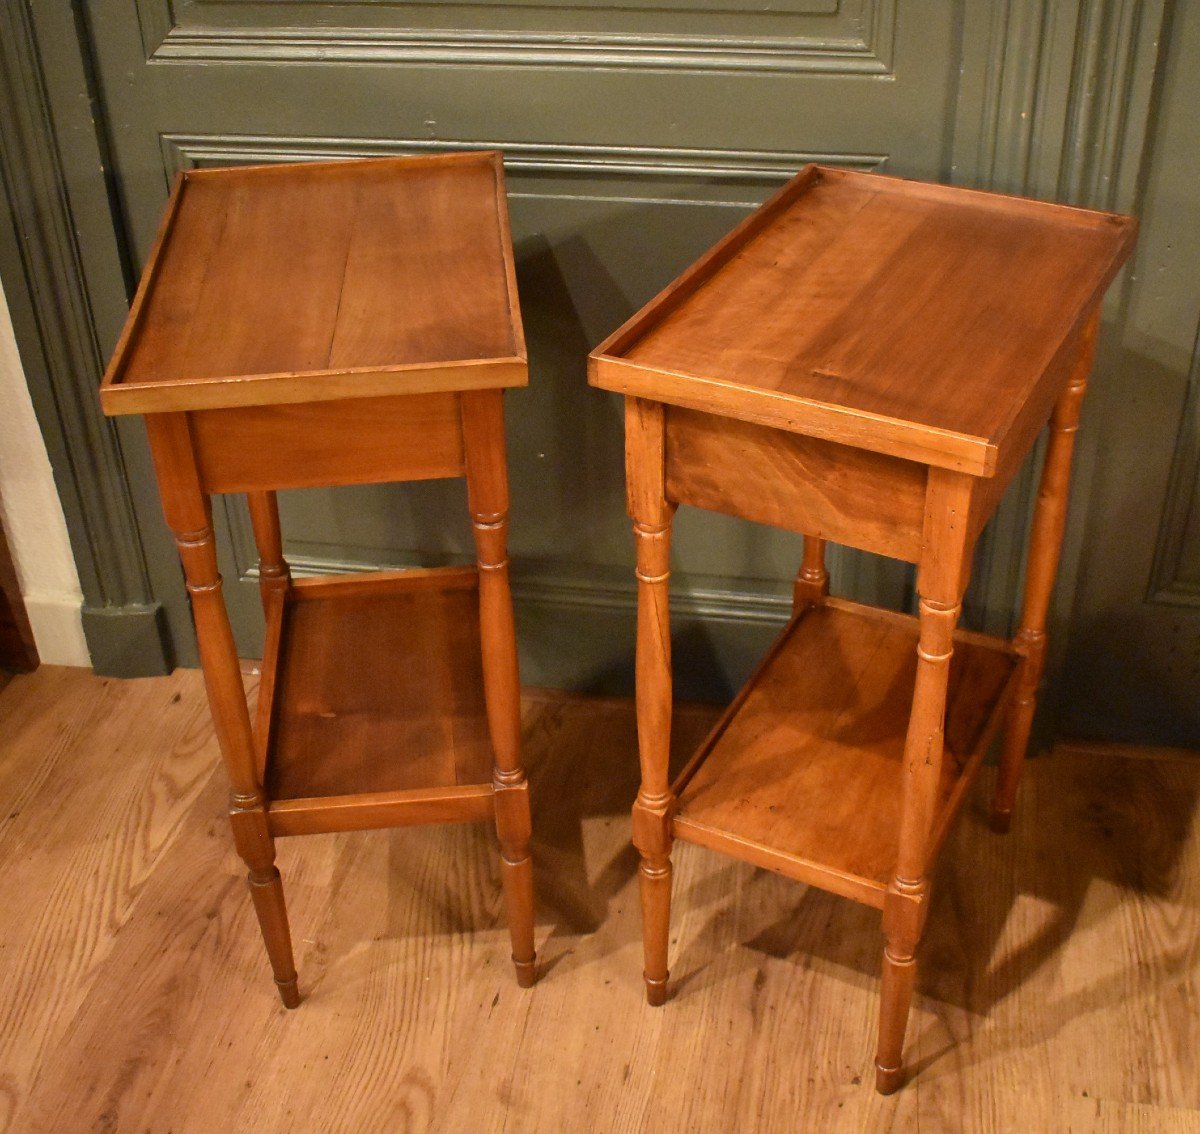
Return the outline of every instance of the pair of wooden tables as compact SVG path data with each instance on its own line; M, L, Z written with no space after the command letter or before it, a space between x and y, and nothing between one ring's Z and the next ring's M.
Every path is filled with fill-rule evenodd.
M633 812L644 916L647 999L665 1001L672 840L690 840L882 909L886 941L876 1082L881 1091L896 1089L932 862L998 728L1007 724L993 815L998 829L1008 825L1045 655L1045 623L1063 530L1072 442L1094 346L1101 296L1133 244L1129 218L810 166L591 355L592 382L625 395L628 497L638 552L637 704L642 784ZM518 675L506 552L508 506L501 392L528 381L499 154L464 155L190 172L180 177L100 396L106 412L145 414L165 512L183 561L216 730L233 787L231 819L278 986L287 1007L299 1002L274 840L281 835L494 818L517 975L524 986L535 979L528 789L519 754ZM745 688L674 783L667 772L672 699L668 597L670 521L681 502L804 533L793 617ZM477 565L292 581L283 555L275 493L282 488L466 476ZM975 541L1047 419L1052 429L1035 516L1019 633L1011 643L955 628ZM249 496L267 627L258 709L250 718L216 564L209 497L232 491ZM823 548L828 539L916 563L920 613L913 617L829 598Z

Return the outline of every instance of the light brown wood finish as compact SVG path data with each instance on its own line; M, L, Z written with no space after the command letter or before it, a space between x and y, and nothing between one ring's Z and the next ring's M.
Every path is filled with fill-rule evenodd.
M512 985L506 962L510 950L489 831L482 823L279 841L301 968L314 989L301 1012L284 1013L266 982L236 859L212 830L226 788L198 671L133 681L100 680L85 670L45 667L0 691L0 981L7 992L0 1004L0 1129L22 1134L101 1130L362 1134L406 1129L421 1134L614 1134L769 1132L972 1134L1193 1134L1200 1127L1199 1020L1191 1008L1200 992L1200 760L1053 754L1028 766L1019 820L1008 839L991 836L982 807L967 807L942 854L924 948L941 960L922 966L913 1016L913 1081L886 1099L857 1083L876 1020L877 912L680 841L675 846L674 978L683 990L666 1012L642 1004L636 860L628 848L628 798L637 786L633 703L550 694L527 697L523 743L534 804L538 876L545 976L531 997ZM718 711L679 703L673 717L679 757L698 744Z
M531 987L536 979L533 879L529 845L531 826L528 784L520 755L520 685L507 551L509 501L502 396L499 391L468 392L462 396L464 446L467 457L468 504L473 527L479 577L479 640L482 652L482 683L494 759L493 781L496 825L501 851L501 869L513 948L512 957L521 987Z
M1091 311L1131 248L1136 226L1131 218L821 167L808 167L724 243L724 252L677 282L593 352L593 381L602 387L986 476L991 475L1010 443L1024 444L1025 420L1040 421L1058 350ZM979 302L978 280L1011 281Z
M149 415L146 421L166 521L176 541L191 598L199 652L216 733L232 787L229 812L235 844L247 868L250 890L277 986L285 1007L294 1008L300 1003L280 874L275 864L275 850L266 816L266 805L231 627L222 598L222 581L218 570L209 499L202 491L186 414Z
M668 594L671 523L675 508L665 495L665 417L662 405L633 398L626 400L626 448L627 502L636 541L638 601L636 659L638 742L641 783L632 816L633 841L640 854L639 877L643 918L644 978L648 1003L655 1005L665 1004L668 978L668 948L672 874L671 853L674 796L668 783L672 709L671 651Z
M278 686L267 789L273 810L278 801L461 785L486 784L491 780L492 756L483 701L483 678L479 655L478 581L474 570L452 569L411 586L400 572L383 594L357 588L297 589L285 610L278 670L270 678Z
M1136 226L1132 219L988 194L809 167L591 354L592 384L626 394L627 477L639 555L638 698L642 784L634 814L634 841L641 853L647 987L652 1004L666 999L671 838L694 842L883 910L884 943L875 1087L888 1094L901 1085L907 1020L917 979L917 952L930 906L932 865L1007 709L1010 713L997 810L1007 815L1029 731L1044 649L1044 625L1065 517L1069 449L1104 290L1130 251ZM670 665L667 587L670 508L688 503L804 533L804 561L794 587L794 620L671 788L664 782L670 727ZM974 541L1058 400L1035 526L1021 635L1014 644L956 632ZM823 551L827 539L917 563L917 622L830 600Z
M930 851L943 772L950 664L954 649L953 637L968 576L972 544L969 534L972 477L933 468L929 478L922 557L917 578L919 631L916 677L904 748L899 835L894 874L884 900L883 925L886 942L883 959L879 1036L876 1059L876 1090L889 1094L901 1085L903 1044L916 976L916 953L928 911Z
M489 152L287 166L282 174L269 167L193 170L180 174L123 335L104 380L100 396L107 413L130 413L319 401L393 394L523 385L527 378L504 201L501 155Z
M825 553L826 539L806 534L804 538L802 565L794 584L793 599L793 613L799 613L805 607L823 602L828 597L829 587L829 575L825 562Z
M1014 643L1023 658L1017 693L1011 708L1000 759L1000 770L992 812L993 827L999 832L1008 831L1037 702L1037 693L1044 669L1047 643L1046 624L1063 540L1069 496L1071 463L1083 400L1093 362L1099 325L1098 313L1090 320L1078 362L1070 381L1054 406L1027 556L1025 584L1019 627Z
M741 857L790 877L882 908L895 870L901 830L901 790L906 776L903 755L917 663L918 621L910 617L890 618L869 607L834 600L801 612L785 630L736 709L702 747L695 762L673 785L679 796L674 826L675 837L720 850L729 847ZM962 776L975 773L972 757L987 745L1017 661L1004 644L958 640L948 688L947 753L932 792L939 826L948 826L963 797L955 790Z
M528 786L520 760L519 683L506 551L508 492L500 386L525 383L524 352L499 154L469 155L212 171L185 175L177 187L100 397L107 412L153 411L147 421L163 505L184 563L215 726L233 786L231 818L280 993L289 1008L299 1001L281 882L275 863L275 837L386 826L495 820L518 982L527 987L536 979ZM283 488L466 476L478 565L292 581L283 552L276 491ZM248 493L266 622L260 703L251 726L216 564L209 495L237 491Z
M458 394L443 392L396 397L351 398L340 401L203 410L189 414L203 486L210 493L252 492L273 489L463 476L465 470Z
M666 492L669 499L771 525L915 562L920 554L927 468L919 463L711 414L670 406L666 410Z
M287 594L290 583L290 569L284 557L276 492L252 492L246 496L259 557L259 584L265 611L269 608L273 594Z

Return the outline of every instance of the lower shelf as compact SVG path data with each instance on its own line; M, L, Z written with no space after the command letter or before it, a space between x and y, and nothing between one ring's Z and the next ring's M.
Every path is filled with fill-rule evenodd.
M492 754L484 702L478 614L478 579L474 568L451 568L300 580L278 597L270 611L256 728L272 832L279 835L487 817L492 811Z
M903 750L914 686L918 630L916 618L831 599L826 605L810 608L788 624L756 673L676 782L675 836L879 907L895 868L900 816ZM957 635L951 665L944 756L932 850L941 842L993 737L1016 672L1017 658L1006 642L964 632Z

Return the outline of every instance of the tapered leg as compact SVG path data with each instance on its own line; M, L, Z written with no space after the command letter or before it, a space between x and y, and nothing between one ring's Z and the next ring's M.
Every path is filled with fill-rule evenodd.
M1046 656L1046 624L1067 521L1067 505L1070 488L1070 469L1087 381L1096 353L1096 337L1099 326L1098 311L1087 326L1076 366L1050 417L1050 432L1040 480L1025 571L1025 594L1021 604L1021 621L1013 643L1022 660L1014 698L1009 707L991 811L991 828L1003 835L1012 823L1016 794L1025 760Z
M667 997L669 927L672 869L670 861L674 802L669 783L669 757L672 716L672 686L668 588L670 531L674 508L665 498L663 475L664 418L662 405L631 398L626 401L626 448L628 501L636 543L638 592L636 667L636 704L641 782L632 817L633 841L641 856L639 879L643 920L644 976L647 1000L652 1005L662 1005Z
M520 756L520 685L507 557L508 492L501 391L488 390L462 395L464 437L467 457L468 499L476 547L480 584L480 619L486 708L495 757L494 780L496 823L501 855L501 873L518 984L529 988L536 980L533 877L530 850L531 824L528 785Z
M276 492L256 492L246 494L259 557L259 583L264 609L268 606L272 595L280 591L286 592L290 583L290 569L283 555L281 533Z
M1002 834L1009 829L1037 703L1038 690L1044 670L1047 644L1046 623L1063 541L1068 500L1072 458L1084 394L1094 357L1099 314L1095 315L1085 332L1079 359L1070 381L1054 407L1032 525L1020 622L1014 645L1022 660L1016 691L1008 712L991 815L992 828Z
M825 539L804 535L803 563L794 584L793 613L799 613L808 606L818 604L829 594L829 576L825 564Z
M884 900L883 924L885 938L876 1069L876 1089L887 1095L903 1083L903 1046L917 970L916 954L929 902L928 862L942 763L947 689L954 631L966 582L968 548L965 529L970 510L971 478L931 469L926 508L924 550L919 570L919 634L915 688L904 753L902 804L896 871Z
M166 519L175 537L191 599L200 658L216 734L232 786L230 817L237 850L247 865L251 894L282 1001L290 1009L300 1002L282 888L266 817L266 804L258 777L249 716L234 639L222 595L222 580L218 571L209 500L201 488L185 414L157 414L146 418Z

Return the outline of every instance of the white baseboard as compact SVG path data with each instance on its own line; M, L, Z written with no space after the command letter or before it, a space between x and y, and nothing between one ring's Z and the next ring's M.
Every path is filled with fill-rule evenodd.
M48 597L26 596L24 601L41 664L90 667L91 661L82 626L81 601L78 597Z

